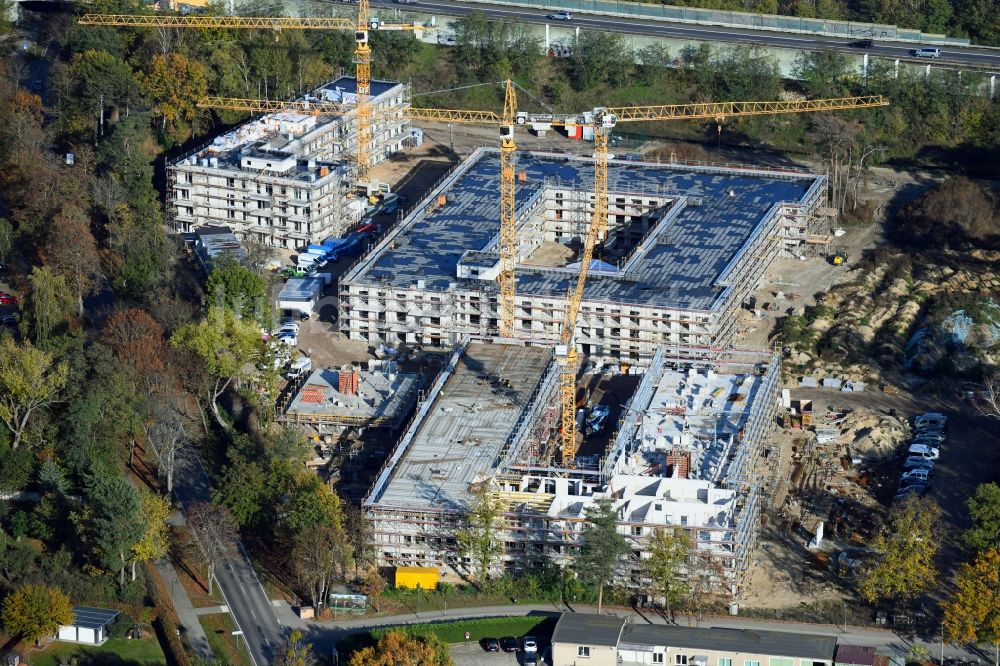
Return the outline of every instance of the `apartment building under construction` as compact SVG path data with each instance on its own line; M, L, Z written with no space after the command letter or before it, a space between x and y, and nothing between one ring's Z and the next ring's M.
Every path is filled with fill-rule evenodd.
M825 177L801 172L690 166L611 160L608 167L608 235L595 251L574 336L580 352L593 358L647 361L662 344L678 359L700 359L732 344L737 324L736 312L760 282L774 258L807 242L809 224L822 199ZM483 341L496 335L499 258L499 161L496 149L480 149L457 167L361 261L351 268L340 281L341 331L372 343L448 346L465 336ZM593 215L593 161L562 154L519 153L516 169L517 264L515 338L527 342L551 343L558 338L568 291L579 271L578 255Z
M228 226L241 240L294 249L333 236L341 236L359 222L364 210L364 201L351 196L355 186L356 125L352 105L356 103L356 79L342 76L305 96L306 101L336 102L346 106L345 114L334 116L295 112L269 113L242 124L167 165L168 217L177 232L186 232L203 225ZM371 82L373 115L371 159L373 164L402 149L410 134L404 111L409 105L410 84L385 81Z
M615 435L599 455L578 459L574 469L553 466L553 447L557 445L559 367L547 348L500 340L490 344L465 341L458 344L449 361L418 406L417 413L375 481L363 505L372 522L380 564L439 568L444 576L468 574L473 566L455 537L478 493L486 491L502 504L502 518L494 527L504 547L494 572L536 571L544 563L568 566L577 548L587 508L602 497L613 501L619 516L619 531L632 546L632 554L619 566L619 583L635 588L647 587L642 564L647 539L659 528L680 530L689 537L691 553L685 575L703 577L734 598L743 592L757 539L763 477L759 470L774 424L780 377L779 357L771 352L728 352L698 366L677 370L664 347L657 348L622 412Z

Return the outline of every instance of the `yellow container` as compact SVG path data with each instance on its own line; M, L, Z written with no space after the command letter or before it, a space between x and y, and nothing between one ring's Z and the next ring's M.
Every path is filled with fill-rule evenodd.
M436 589L440 577L438 569L431 567L397 567L395 571L395 589L415 589L418 587L425 590L432 589Z

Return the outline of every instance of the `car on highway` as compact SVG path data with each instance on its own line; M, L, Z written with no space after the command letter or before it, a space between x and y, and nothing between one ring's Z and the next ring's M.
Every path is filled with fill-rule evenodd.
M488 652L500 652L500 642L495 638L484 638L481 642L483 649Z
M412 5L419 4L419 0L392 0L397 4L410 4Z
M549 20L563 21L568 21L572 20L572 14L567 11L559 11L554 13L546 15Z
M518 651L518 642L516 638L508 636L500 639L500 646L503 651L510 653Z
M872 39L862 39L852 42L848 45L854 48L870 49L875 47L875 41Z
M911 55L920 58L939 58L941 54L940 49L935 47L923 47L911 50Z

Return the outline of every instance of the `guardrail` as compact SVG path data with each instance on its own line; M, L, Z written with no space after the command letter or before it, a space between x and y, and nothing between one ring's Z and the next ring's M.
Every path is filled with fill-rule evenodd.
M560 0L559 9L568 11L613 16L756 30L801 33L819 36L828 36L848 38L875 38L916 43L967 46L971 40L935 34L925 34L918 30L902 28L892 25L807 18L643 3L618 0ZM475 3L524 7L551 11L552 5L546 5L528 0L466 0Z

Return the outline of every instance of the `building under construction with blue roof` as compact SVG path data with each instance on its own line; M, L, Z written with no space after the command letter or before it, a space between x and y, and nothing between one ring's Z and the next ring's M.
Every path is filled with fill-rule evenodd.
M611 159L608 168L608 235L595 251L574 336L580 352L598 360L645 361L662 345L678 360L696 360L733 345L738 311L758 286L772 260L806 242L808 222L822 203L825 177L796 171L664 164ZM499 259L499 158L496 150L481 148L452 172L340 280L341 330L352 338L393 345L450 346L463 337L485 340L496 337ZM553 344L559 337L568 293L579 271L578 256L593 216L593 161L563 154L519 153L517 165L517 247L515 337L527 343Z

